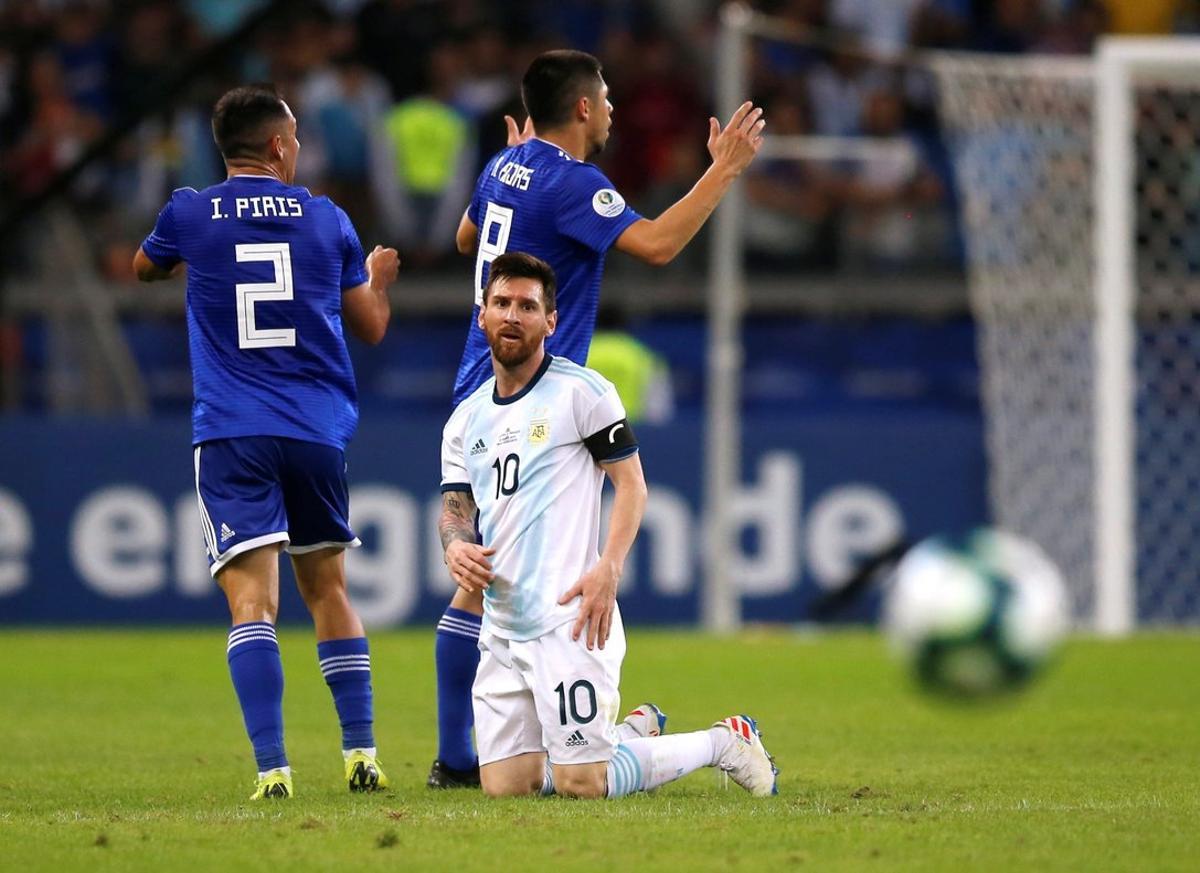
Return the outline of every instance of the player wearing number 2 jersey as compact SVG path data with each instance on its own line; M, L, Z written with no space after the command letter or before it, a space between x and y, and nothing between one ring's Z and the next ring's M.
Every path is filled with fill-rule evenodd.
M481 292L487 281L490 262L507 251L525 251L550 263L558 278L558 327L546 344L550 353L584 365L593 332L605 255L612 247L656 266L670 262L700 229L723 196L761 147L764 122L761 110L743 103L724 129L710 117L708 147L713 162L691 191L654 220L643 218L630 208L599 169L585 161L603 149L608 139L613 110L598 59L578 51L550 51L535 58L522 79L522 96L529 117L522 133L509 117L509 146L487 163L455 238L460 253L476 253L474 280L475 305L454 389L456 406L491 375L488 343L477 321ZM439 623L435 654L437 667L439 750L428 780L430 788L477 784L477 766L471 742L470 692L475 674L482 603L478 597L459 590Z
M349 526L344 450L357 425L357 396L342 325L371 344L381 341L391 313L385 291L398 272L396 251L377 247L365 261L353 226L336 204L292 184L297 154L296 121L286 103L269 87L237 88L220 98L213 114L213 134L227 167L227 181L201 191L182 189L173 194L133 261L136 273L144 282L168 278L187 264L187 325L194 386L192 463L211 573L228 598L232 619L227 648L228 664L259 770L254 799L290 797L291 773L283 743L281 662L274 627L278 604L278 554L284 546L290 552L298 586L316 625L318 659L341 721L344 770L352 792L387 787L376 757L369 653L363 627L346 597L343 550L360 544Z

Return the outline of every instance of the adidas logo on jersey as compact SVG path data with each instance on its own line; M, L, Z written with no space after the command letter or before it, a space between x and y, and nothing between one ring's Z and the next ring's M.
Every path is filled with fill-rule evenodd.
M236 535L234 531L229 528L227 524L222 523L220 530L220 541L223 543Z
M571 748L587 746L588 742L583 736L580 730L575 730L565 742L566 747Z
M479 438L470 451L470 456L476 456L486 453L487 448L482 438Z

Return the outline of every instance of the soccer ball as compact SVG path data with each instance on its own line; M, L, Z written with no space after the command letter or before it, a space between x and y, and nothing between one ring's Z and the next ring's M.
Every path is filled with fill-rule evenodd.
M958 697L978 697L1016 688L1028 682L1046 662L1068 628L1066 590L1058 569L1036 544L1001 530L981 528L958 540L938 537L922 541L908 552L898 564L885 597L883 623L892 644L925 688Z

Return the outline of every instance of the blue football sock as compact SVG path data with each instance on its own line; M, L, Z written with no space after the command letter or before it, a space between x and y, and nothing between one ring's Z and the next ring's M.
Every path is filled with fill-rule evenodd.
M284 748L282 707L284 681L281 658L274 626L268 622L251 622L231 627L228 639L227 656L231 677L242 710L245 726L253 747L259 773L288 765Z
M373 733L373 701L368 643L365 637L319 641L317 647L320 668L332 694L342 730L342 749L373 748L375 744Z
M472 688L480 657L477 647L482 617L449 606L438 624L435 645L435 655L437 682L439 742L437 757L448 767L458 770L468 770L478 763L471 737L473 723Z

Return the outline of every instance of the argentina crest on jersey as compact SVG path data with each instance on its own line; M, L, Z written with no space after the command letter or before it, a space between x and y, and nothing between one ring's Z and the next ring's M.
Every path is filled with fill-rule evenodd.
M550 435L550 409L546 406L540 406L534 408L531 414L527 438L527 442L532 445L542 444L548 442Z

